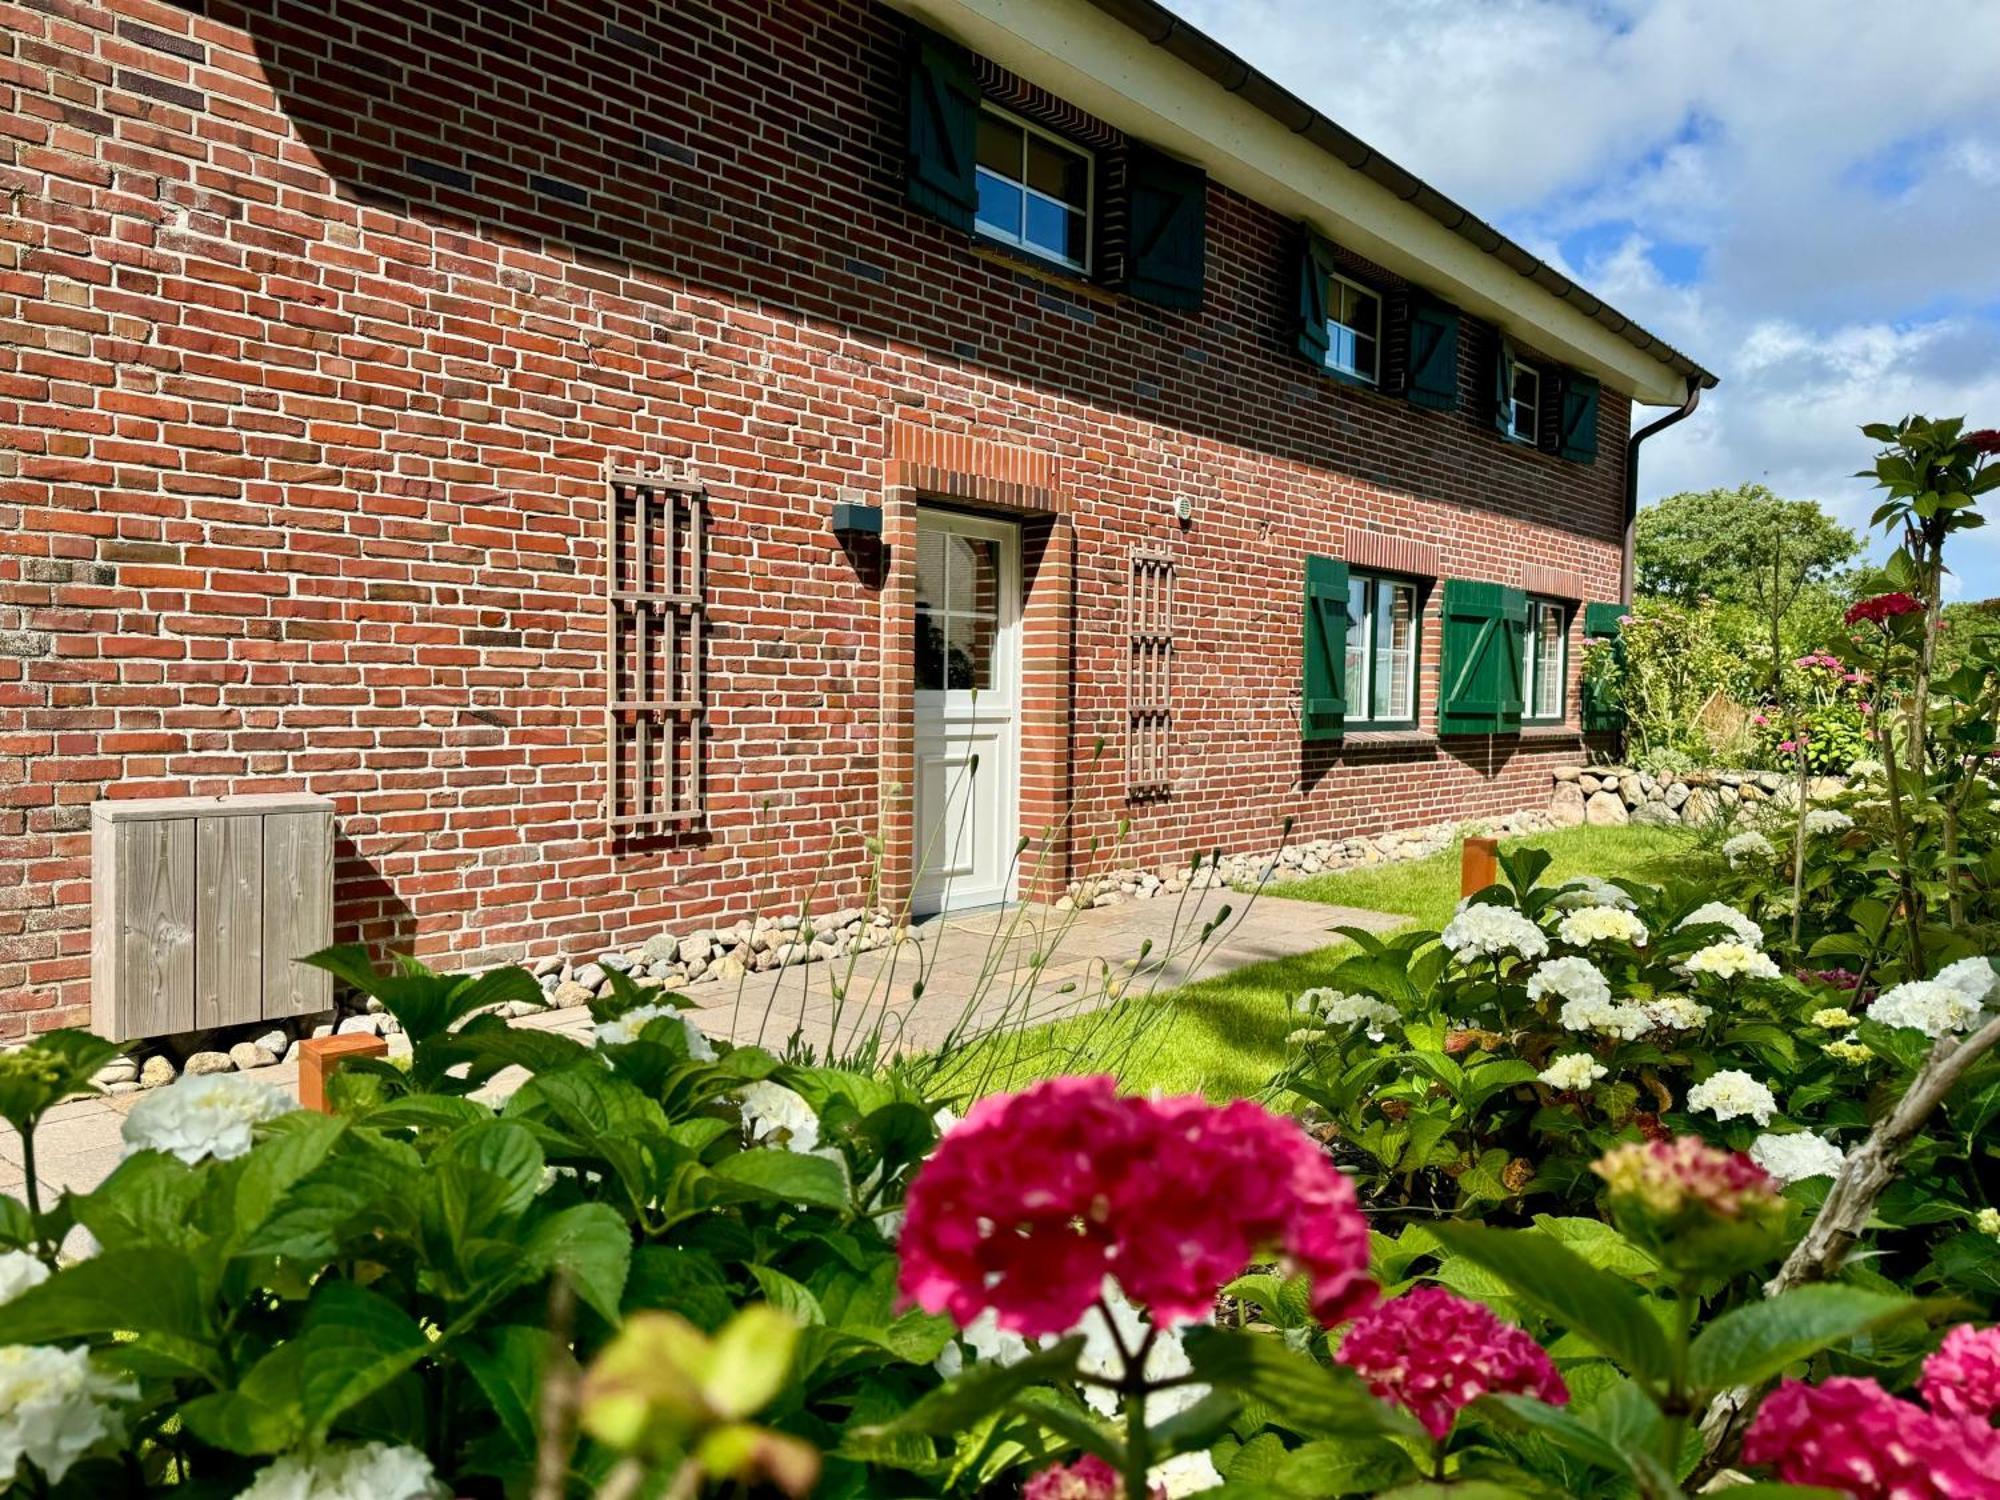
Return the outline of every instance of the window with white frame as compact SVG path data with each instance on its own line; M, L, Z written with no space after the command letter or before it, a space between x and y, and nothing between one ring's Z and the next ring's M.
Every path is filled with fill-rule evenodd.
M978 125L976 226L980 234L1080 271L1088 269L1091 251L1090 209L1094 163L1090 154L1021 119L990 106L982 106Z
M1416 675L1418 652L1417 586L1408 580L1350 571L1345 667L1346 722L1351 726L1382 728L1414 728L1416 719Z
M1541 390L1541 377L1538 368L1515 360L1511 366L1508 421L1508 436L1531 445L1538 443Z
M1566 717L1565 693L1567 678L1567 607L1555 600L1532 598L1528 602L1528 617L1524 644L1523 683L1523 719L1530 722L1559 723Z
M1326 296L1328 345L1326 359L1328 368L1372 384L1380 381L1381 297L1372 290L1337 274L1328 276Z

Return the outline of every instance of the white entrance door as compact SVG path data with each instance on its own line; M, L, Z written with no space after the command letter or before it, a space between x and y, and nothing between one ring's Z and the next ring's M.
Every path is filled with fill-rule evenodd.
M915 691L916 911L931 912L993 904L1013 898L1018 820L1017 789L1021 578L1018 529L1010 523L927 509L918 513L915 622Z

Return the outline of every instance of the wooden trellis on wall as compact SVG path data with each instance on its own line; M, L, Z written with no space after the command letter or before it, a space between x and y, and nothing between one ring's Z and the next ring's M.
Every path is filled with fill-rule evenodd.
M607 696L608 816L612 830L632 837L669 832L698 820L702 812L703 762L704 491L697 481L640 471L612 469L607 472Z
M1171 789L1172 678L1175 624L1175 564L1169 555L1135 550L1132 556L1127 612L1129 643L1127 674L1128 725L1127 760L1128 794L1134 797L1164 797Z

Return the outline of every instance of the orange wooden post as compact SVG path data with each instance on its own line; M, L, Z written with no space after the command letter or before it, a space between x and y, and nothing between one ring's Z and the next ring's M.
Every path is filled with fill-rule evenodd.
M341 1062L354 1057L386 1057L389 1049L385 1040L373 1034L357 1033L310 1039L299 1043L298 1095L302 1108L323 1113L332 1112L327 1097L327 1081Z
M1466 838L1462 845L1461 896L1469 896L1499 882L1497 838L1480 836Z

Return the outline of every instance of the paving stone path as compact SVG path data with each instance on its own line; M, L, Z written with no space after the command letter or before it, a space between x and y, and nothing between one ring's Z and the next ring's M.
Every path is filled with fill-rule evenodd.
M1001 1020L1050 1021L1102 1006L1116 993L1165 992L1190 981L1327 946L1340 926L1392 929L1401 918L1312 902L1210 891L1075 912L1022 906L936 918L915 926L904 943L848 958L747 975L739 985L700 985L690 1015L710 1036L780 1049L795 1031L820 1055L845 1053L879 1024L887 1050L930 1050L953 1036L985 1031ZM86 1191L101 1182L120 1160L124 1116L146 1093L74 1101L51 1112L37 1134L38 1172L46 1204L63 1190ZM587 1038L592 1024L585 1008L541 1012L513 1023ZM24 1185L20 1139L0 1125L0 1190L19 1196ZM251 1074L256 1080L296 1094L296 1063L287 1062ZM503 1073L485 1096L504 1097L520 1080ZM392 1050L408 1045L395 1035Z

